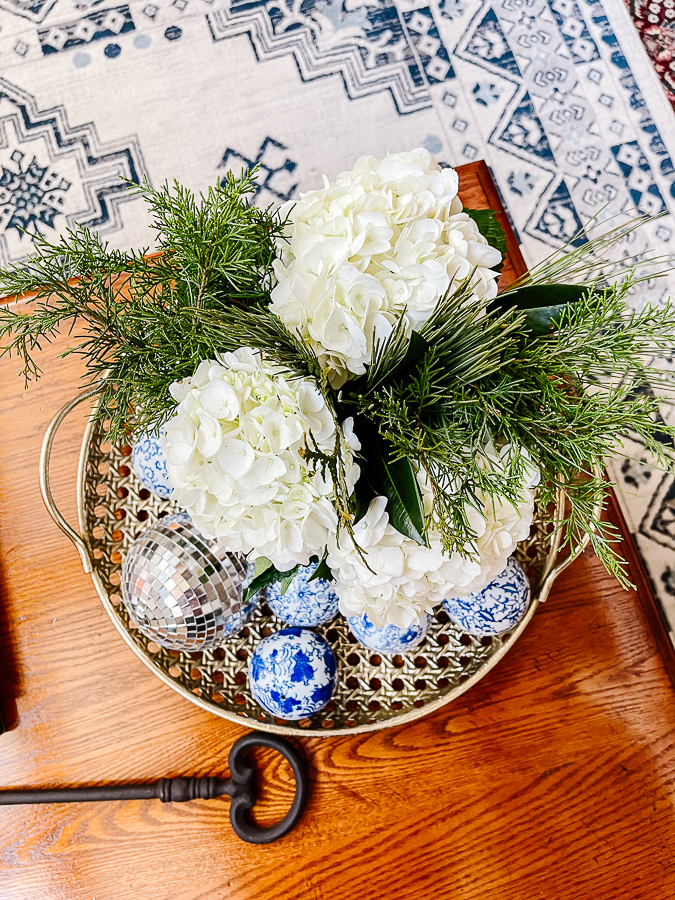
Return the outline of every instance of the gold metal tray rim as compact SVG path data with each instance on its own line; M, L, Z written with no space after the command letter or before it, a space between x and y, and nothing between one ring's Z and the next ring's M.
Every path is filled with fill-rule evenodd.
M170 677L139 645L125 626L111 601L103 581L92 560L92 551L87 530L85 506L85 486L87 463L94 426L93 410L88 419L81 446L77 477L77 510L80 531L79 535L69 526L54 503L49 484L49 464L54 437L61 422L76 405L96 393L93 389L70 401L61 408L52 421L45 436L40 464L40 487L48 511L56 523L76 545L82 557L85 572L89 572L102 604L117 631L136 656L166 685L200 708L240 726L285 735L335 737L373 732L386 728L402 726L431 714L455 700L471 688L499 663L525 630L539 605L546 600L556 578L586 546L590 536L571 554L555 566L555 560L559 550L560 531L554 531L540 580L539 591L533 593L527 613L502 646L491 655L473 674L444 694L422 706L374 722L326 729L308 730L289 723L284 725L257 720L204 700ZM564 498L559 496L554 523Z

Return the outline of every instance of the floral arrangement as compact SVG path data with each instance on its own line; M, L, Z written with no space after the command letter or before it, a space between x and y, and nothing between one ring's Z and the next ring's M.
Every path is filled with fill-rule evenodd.
M675 344L675 316L671 305L632 312L627 297L651 264L625 259L620 280L607 277L606 249L627 239L640 220L630 220L594 237L591 232L499 293L498 280L507 242L493 212L464 209L458 194L458 174L420 149L379 159L363 156L352 170L278 209L259 210L248 201L255 188L255 171L232 177L198 197L178 185L140 188L153 214L159 254L112 250L92 232L78 227L53 245L38 237L35 257L0 274L0 290L29 297L26 308L0 309L0 338L8 338L3 351L22 355L26 380L39 376L34 353L67 322L92 383L101 391L96 415L110 419L112 439L135 428L152 434L162 428L173 501L189 512L198 530L257 563L250 591L280 580L286 586L300 567L317 562L316 576L334 580L343 615L366 614L376 626L415 624L446 596L478 592L503 570L518 541L529 536L535 501L548 506L563 492L562 544L575 546L588 531L603 563L627 584L613 528L595 517L608 489L598 470L631 429L663 460L654 417L661 398L634 389L655 376L654 359Z

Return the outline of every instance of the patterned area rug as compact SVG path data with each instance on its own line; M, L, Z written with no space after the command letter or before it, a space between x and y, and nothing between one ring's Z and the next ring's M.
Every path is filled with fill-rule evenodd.
M229 169L260 163L262 175L258 203L280 202L353 164L357 156L424 145L443 162L456 165L483 158L489 163L530 265L564 244L593 216L607 217L630 210L668 213L620 246L615 267L620 272L627 253L674 253L675 118L623 0L137 0L0 0L0 259L18 260L31 250L19 227L53 237L75 221L87 223L119 246L148 244L151 240L142 206L124 191L119 176L156 183L172 177L201 190ZM654 469L639 443L632 441L612 472L623 488L623 503L662 604L675 624L675 479ZM632 12L667 89L673 88L669 41L675 0L633 7ZM662 303L673 287L664 280L645 283L631 301ZM673 409L663 408L663 420L675 421Z
M675 110L675 0L636 0L628 0L628 8L648 54L661 80L671 104Z

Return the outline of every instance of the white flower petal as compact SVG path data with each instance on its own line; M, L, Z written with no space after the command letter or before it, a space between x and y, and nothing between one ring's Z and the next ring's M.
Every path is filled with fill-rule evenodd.
M475 299L491 299L497 292L497 273L490 268L498 263L502 255L487 243L457 197L458 181L456 171L440 167L428 151L419 148L407 153L392 154L379 161L373 155L360 158L351 171L341 173L332 184L325 177L322 189L307 192L290 208L287 232L279 244L281 259L274 264L278 283L272 291L271 311L311 346L335 389L362 373L371 361L377 335L385 335L405 312L410 327L419 328L429 317L452 281L473 275L472 288Z
M502 571L517 542L528 536L533 516L534 502L529 483L534 477L526 451L510 448L508 453L519 453L525 462L526 478L521 487L521 499L515 506L510 503L493 503L484 498L482 509L467 508L467 514L477 536L473 550L467 547L463 553L448 554L443 551L439 535L432 531L429 536L430 547L422 546L402 535L390 525L384 496L373 499L365 515L354 527L355 540L365 555L365 560L347 534L332 532L328 540L328 563L335 576L341 612L346 616L366 614L378 628L390 623L404 628L420 619L445 597L459 594L463 595L480 590ZM485 465L502 469L503 462L492 448L486 448L484 455ZM426 509L430 508L431 493L424 480L418 476Z
M238 439L225 439L216 453L216 460L221 470L235 481L244 476L250 469L256 458L254 451L248 442Z
M337 531L337 517L331 502L332 483L310 467L304 456L306 436L310 431L319 448L332 451L336 437L335 422L315 381L289 379L279 367L267 363L259 352L242 347L234 353L223 353L218 361L204 361L192 378L184 379L174 392L182 397L174 417L166 424L163 441L169 475L177 503L189 511L197 528L220 541L226 550L267 557L283 572L298 564L307 565L312 556L323 556L329 535ZM352 464L350 445L340 435L349 485L354 485L359 467Z
M204 410L212 416L217 419L230 421L236 419L239 413L239 401L236 393L230 385L221 380L212 382L200 393L199 401Z

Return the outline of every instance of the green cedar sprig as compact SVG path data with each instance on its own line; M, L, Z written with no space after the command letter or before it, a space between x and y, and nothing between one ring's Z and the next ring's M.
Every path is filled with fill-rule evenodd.
M335 420L338 436L344 416L359 416L372 440L364 442L359 461L364 472L353 495L348 489L340 439L333 454L320 454L308 435L307 459L333 475L337 516L350 533L373 493L385 493L400 530L423 542L429 527L439 530L445 549L466 551L475 539L466 507L488 500L518 501L525 465L518 453L504 457L504 471L497 473L484 463L485 447L512 444L526 448L543 475L539 503L548 504L561 489L568 500L561 526L565 543L577 545L587 531L602 562L625 584L623 562L616 551L617 533L598 519L597 508L606 498L607 485L594 471L621 447L623 433L633 431L664 464L669 464L655 431L673 433L673 428L654 422L661 398L634 392L636 384L666 382L649 361L675 346L675 314L671 306L634 313L625 302L629 288L669 261L642 262L619 286L606 285L604 253L641 223L635 219L541 264L491 304L470 302L471 278L453 285L421 330L410 335L402 318L387 339L376 343L373 360L365 375L333 394L313 352L268 310L274 262L286 225L273 211L253 208L248 200L256 188L254 173L244 173L197 197L177 184L155 190L146 183L138 189L150 207L161 255L114 250L85 228L75 228L54 245L35 235L36 255L20 265L0 271L0 292L17 295L32 294L28 311L0 306L0 350L22 357L26 381L40 376L36 354L65 324L70 330L74 351L86 360L87 382L101 387L98 415L110 418L112 439L127 428L132 409L139 428L152 430L174 412L170 383L193 374L201 360L244 346L256 348L297 377L315 377ZM420 468L428 475L434 499L431 516L423 522L414 472ZM497 232L495 217L479 216L481 227Z
M524 468L522 457L506 456L504 474L484 467L483 448L511 444L525 448L542 473L540 503L552 502L561 487L569 502L562 524L565 544L577 545L586 531L593 532L592 542L601 560L624 584L623 562L615 550L616 534L596 517L595 508L606 500L607 484L593 473L595 467L603 468L607 458L620 451L625 433L632 430L665 466L671 463L654 432L675 433L675 428L655 423L661 398L634 393L635 384L657 376L647 360L675 343L675 311L671 305L634 312L626 304L630 280L618 286L587 289L560 313L558 327L548 335L532 334L520 310L504 314L497 309L466 325L456 356L450 343L433 342L405 380L388 384L355 400L360 413L376 421L380 431L391 444L393 458L408 458L426 471L435 496L431 525L440 532L445 549L458 552L475 540L466 504L478 506L480 495L517 501ZM485 329L487 347L495 322L504 321L499 354L486 354L475 366L462 370L455 361L464 358L465 341L470 347L472 331Z
M19 296L30 294L29 310L0 306L0 353L21 356L26 382L40 376L36 355L66 325L70 330L73 352L85 358L87 385L100 384L101 393L97 416L110 419L112 440L127 428L130 409L134 410L139 428L153 430L172 414L175 404L168 390L173 381L192 375L201 360L251 342L238 339L247 327L263 347L266 336L276 347L280 361L290 365L303 355L305 348L266 312L278 239L283 235L285 224L276 213L251 206L248 200L256 188L255 172L248 172L235 179L230 173L222 184L197 197L177 183L156 190L146 183L137 189L149 205L161 255L147 256L147 250L126 252L110 248L98 235L80 226L67 232L57 244L51 245L40 235L35 236L36 255L18 265L0 271L0 293ZM217 312L223 318L216 330L208 326L207 317ZM246 326L241 325L238 315L251 316Z

